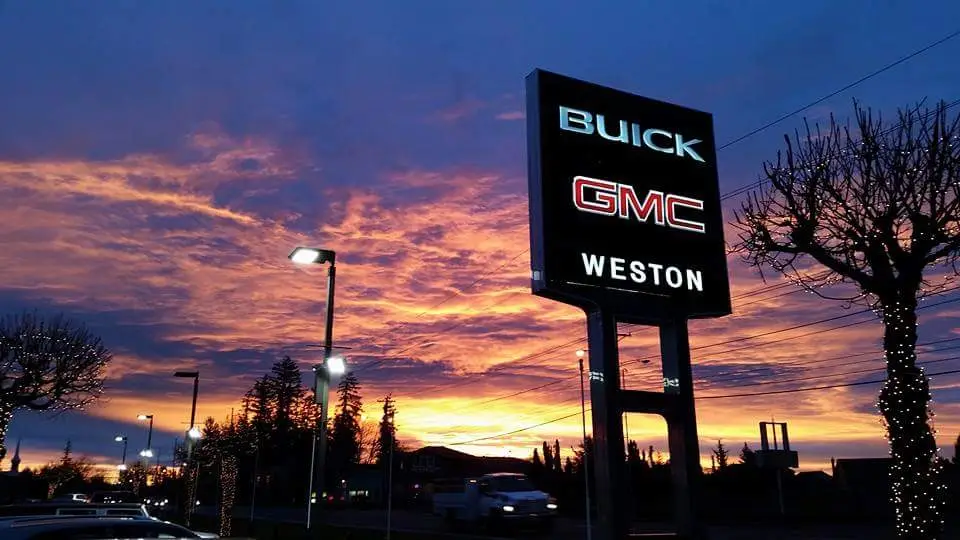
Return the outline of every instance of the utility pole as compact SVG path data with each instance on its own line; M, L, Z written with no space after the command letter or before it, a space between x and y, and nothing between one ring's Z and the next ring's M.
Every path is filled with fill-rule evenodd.
M582 463L584 474L586 525L586 540L592 540L591 505L590 495L589 468L589 456L587 455L586 436L585 402L584 363L583 361L584 351L578 349L577 353L579 369L581 393L581 410L582 432L584 451Z
M382 400L378 400L378 403L383 403L383 415L381 429L381 450L384 443L383 436L384 434L388 435L389 441L389 446L387 482L386 540L390 540L392 524L392 507L393 465L395 442L395 434L396 430L394 421L395 417L395 408L393 404L392 396L389 394Z

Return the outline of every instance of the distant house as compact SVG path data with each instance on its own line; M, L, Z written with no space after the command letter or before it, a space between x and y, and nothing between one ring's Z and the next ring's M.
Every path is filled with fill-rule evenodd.
M395 502L404 502L415 505L425 505L429 503L434 481L440 479L464 478L497 472L529 473L531 462L516 458L476 456L441 446L428 446L396 456L398 462L395 466L393 480L393 495ZM348 501L357 501L364 500L375 504L382 503L385 499L385 488L387 484L382 468L372 465L360 465L354 469L350 477L343 482L343 492L336 495Z
M856 458L854 459L838 459L833 462L833 478L838 491L848 507L850 512L865 516L888 517L892 516L892 507L890 503L889 475L891 464L891 458Z
M429 446L407 453L404 457L404 467L410 477L425 482L436 479L442 478L479 476L485 474L497 472L509 472L527 474L532 462L517 458L476 456L441 446Z

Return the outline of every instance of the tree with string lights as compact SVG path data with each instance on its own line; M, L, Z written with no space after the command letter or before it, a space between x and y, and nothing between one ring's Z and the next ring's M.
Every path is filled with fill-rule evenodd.
M81 410L100 397L102 392L104 369L113 356L100 340L82 325L76 324L60 315L46 320L33 313L6 316L0 322L0 461L6 453L4 442L7 429L15 411L22 409L46 411Z
M231 415L229 423L222 425L215 422L213 418L208 418L204 424L202 440L195 449L195 459L205 467L219 468L219 480L218 512L220 521L219 535L230 537L236 496L238 469L238 460L253 453L256 447L256 439L253 427L244 415L235 418ZM193 500L194 493L190 492L188 499Z
M869 305L882 320L887 378L877 400L891 449L891 492L899 538L932 539L941 535L946 491L935 433L931 426L929 380L917 363L917 305L928 295L953 290L960 248L960 117L948 115L949 106L941 102L930 109L921 104L914 109L898 111L898 123L890 127L871 111L854 102L853 128L831 118L826 128L807 126L805 133L786 138L786 147L774 161L765 162L759 188L750 194L734 217L740 240L734 247L747 263L759 269L768 266L820 297Z

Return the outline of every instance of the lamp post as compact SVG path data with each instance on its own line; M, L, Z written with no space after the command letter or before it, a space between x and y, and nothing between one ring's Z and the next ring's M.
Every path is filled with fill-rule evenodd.
M199 371L176 371L174 376L180 378L193 378L193 387L192 402L190 418L190 426L187 432L186 440L188 458L191 453L194 443L201 438L201 431L195 426L195 419L198 395L199 379Z
M127 436L119 435L115 437L114 441L122 443L122 452L121 461L118 467L118 471L123 471L127 470L126 461L126 457L128 440Z
M146 448L140 452L140 456L144 458L149 458L153 456L152 447L151 448L152 440L152 432L154 419L154 415L150 414L141 414L137 417L139 421L149 420L148 436Z
M394 423L394 411L390 411L387 421L390 425L389 429L390 437L390 448L388 464L388 484L387 507L386 540L390 540L391 536L392 502L393 474L393 464L395 441L395 435L396 429Z
M310 485L307 500L307 529L311 530L311 516L315 483L321 496L323 495L326 452L326 426L328 418L329 384L331 375L339 375L345 371L345 365L342 357L332 357L334 303L336 270L336 251L315 248L297 247L289 255L290 260L298 264L318 264L329 263L327 278L324 347L322 365L313 368L315 376L315 402L321 405L321 420L319 428L319 456L311 449L311 464ZM312 447L316 447L317 442L315 437Z
M585 403L584 364L583 359L585 355L585 351L581 349L576 351L576 355L578 358L581 393L581 402L582 432L584 451L582 463L584 474L585 496L586 526L586 536L587 540L591 540L592 536L591 519L591 509L589 484L589 462L587 454L586 437Z

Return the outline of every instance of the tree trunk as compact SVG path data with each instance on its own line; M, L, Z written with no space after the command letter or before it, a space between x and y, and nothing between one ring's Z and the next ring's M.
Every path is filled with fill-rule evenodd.
M237 474L237 459L232 455L228 454L224 454L221 459L221 464L220 487L221 491L220 504L220 536L225 537L231 535L232 529L232 523L235 499L235 494Z
M928 405L931 398L927 377L916 365L917 318L916 313L917 303L913 292L883 302L884 350L887 366L887 380L880 393L878 406L885 420L892 461L890 473L892 502L895 511L897 532L900 538L914 540L928 540L938 538L942 530L945 490L934 433L929 424L930 412Z
M7 430L12 419L14 409L13 405L1 400L0 401L0 463L1 465L7 452L5 444Z

